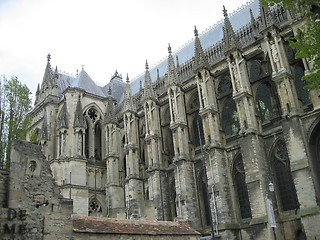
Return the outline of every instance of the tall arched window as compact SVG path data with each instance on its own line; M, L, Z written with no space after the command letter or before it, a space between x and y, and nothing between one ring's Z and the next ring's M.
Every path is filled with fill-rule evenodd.
M290 163L286 146L284 139L279 139L276 143L272 153L272 169L275 177L274 182L275 180L276 192L277 196L279 197L280 205L282 211L286 211L296 209L298 208L298 201L295 187L291 173L290 167Z
M241 218L243 219L250 218L252 217L251 210L247 186L245 179L245 173L242 156L240 153L235 159L233 166L233 176L235 189L237 196L240 209Z
M269 83L265 82L262 82L257 89L256 96L256 110L258 115L263 122L271 119L278 115L277 102L276 104L275 96Z
M89 130L89 125L87 122L87 128L85 130L85 157L88 158L89 158L89 144L91 136L90 137Z
M238 115L235 101L230 97L228 97L225 101L223 106L222 113L222 129L224 132L226 136L236 134L240 128L239 122L238 119Z
M94 135L95 139L94 143L95 146L94 151L95 149L94 155L97 161L98 160L102 160L102 146L101 141L102 137L101 132L101 127L99 121L95 126L95 131Z
M301 80L304 75L304 69L302 65L302 64L301 60L299 63L293 65L292 67L294 78L294 82L298 98L299 102L300 100L301 105L306 105L310 104L310 100L308 91L303 87L306 85L305 81Z
M205 169L203 168L202 168L200 180L199 187L200 185L200 191L201 197L203 201L203 204L205 220L206 225L209 226L211 223L211 219L210 205L210 200L208 191L207 186L207 178L205 173Z
M201 116L197 113L194 118L193 120L193 124L194 140L195 146L198 147L205 144L205 141L203 127L202 120Z

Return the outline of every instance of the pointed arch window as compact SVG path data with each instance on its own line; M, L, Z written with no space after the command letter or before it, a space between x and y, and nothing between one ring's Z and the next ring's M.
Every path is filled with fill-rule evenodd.
M256 96L256 110L258 115L263 122L270 120L278 115L277 103L276 102L275 98L275 94L274 94L270 84L266 82L262 82L257 89Z
M230 76L224 76L220 81L218 87L218 92L219 96L223 96L228 94L232 92L232 84L230 78Z
M275 182L277 196L279 197L280 205L282 211L286 211L296 209L298 208L298 201L295 187L293 179L290 168L290 163L287 150L286 145L284 140L281 139L277 141L272 154L272 168L275 178L274 180Z
M310 104L310 100L308 91L303 87L306 85L305 81L301 80L304 75L304 66L303 68L302 63L301 61L291 67L293 67L294 82L298 98L298 99L303 107L304 106Z
M89 203L89 216L98 216L102 215L103 211L102 212L102 207L100 203L97 198L93 197Z
M85 157L88 158L89 158L89 144L91 136L90 137L89 128L90 125L87 123L87 128L85 130Z
M201 197L200 195L200 199L201 198L203 202L203 206L205 221L205 222L208 227L211 223L211 216L210 203L210 199L207 187L207 178L204 167L202 167L200 175L200 180L199 184Z
M194 118L193 120L193 124L194 140L195 146L198 147L205 144L205 140L204 136L203 125L201 116L197 113Z
M240 128L238 117L238 114L235 101L230 97L228 97L225 101L223 106L222 113L222 129L224 132L226 136L228 136L236 134Z
M94 136L95 138L95 142L94 140L95 146L95 150L94 155L96 160L102 160L102 146L101 141L102 137L101 130L100 122L98 122L95 126Z
M235 190L236 192L239 205L241 218L244 219L250 218L252 217L248 191L247 186L245 179L245 173L242 156L240 153L236 158L234 162L233 169L233 175Z

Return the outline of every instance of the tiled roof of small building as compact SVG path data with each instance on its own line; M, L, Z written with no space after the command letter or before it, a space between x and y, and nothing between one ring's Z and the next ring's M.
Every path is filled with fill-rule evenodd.
M119 234L146 235L200 235L200 233L193 229L187 222L183 221L172 222L168 221L141 220L128 220L113 218L84 217L73 217L73 232L92 233Z

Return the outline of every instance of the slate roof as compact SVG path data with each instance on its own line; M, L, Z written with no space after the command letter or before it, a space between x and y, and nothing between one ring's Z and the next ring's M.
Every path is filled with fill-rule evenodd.
M80 88L84 90L89 93L91 93L98 96L104 97L106 96L104 92L102 90L90 77L85 71L83 68L78 75L72 83L70 87Z
M172 222L168 221L141 220L129 220L113 218L86 217L85 217L74 216L73 219L73 232L92 233L119 234L142 235L200 235L200 233L193 229L187 222L183 221Z

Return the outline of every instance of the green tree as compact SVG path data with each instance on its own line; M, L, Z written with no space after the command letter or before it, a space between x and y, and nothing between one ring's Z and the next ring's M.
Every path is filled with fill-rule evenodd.
M303 14L303 19L306 23L299 30L295 36L286 38L292 48L296 50L296 59L300 59L304 58L313 63L311 65L310 73L305 75L302 79L309 83L306 86L307 89L320 89L320 13L319 0L261 0L263 5L271 5L282 3L285 8L289 9L294 12L299 14Z
M0 97L1 101L0 122L1 131L0 160L0 167L8 168L10 164L11 143L15 139L25 139L27 131L27 128L31 120L31 118L28 114L31 109L31 101L30 97L31 93L27 86L21 83L17 78L18 77L13 77L9 80L2 76L1 82L1 93Z

